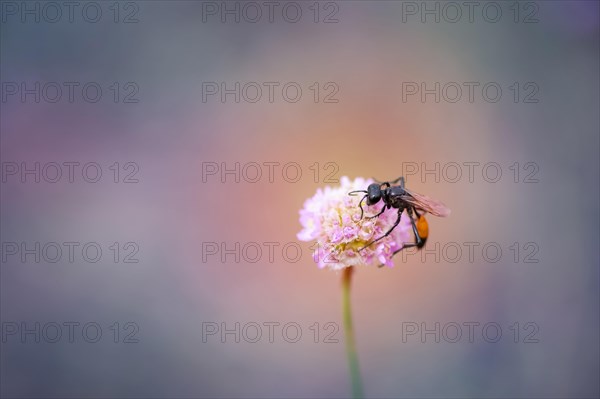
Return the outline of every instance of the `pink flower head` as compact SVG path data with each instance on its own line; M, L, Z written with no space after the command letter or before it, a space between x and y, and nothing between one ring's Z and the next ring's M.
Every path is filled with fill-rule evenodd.
M411 223L407 214L403 214L400 224L394 229L390 235L359 252L367 243L385 234L393 225L397 218L397 209L389 209L377 218L368 221L367 217L375 215L380 212L384 205L382 201L369 207L363 201L364 217L360 218L361 214L359 205L362 195L353 196L347 195L352 190L365 190L369 184L373 183L372 179L357 178L353 181L345 176L341 178L339 187L331 187L319 188L314 196L306 200L303 207L300 211L300 222L303 228L296 237L303 241L317 240L317 247L313 255L315 261L320 268L328 267L335 270L351 266L384 264L391 267L393 263L392 259L394 252L402 248L405 243L413 242Z

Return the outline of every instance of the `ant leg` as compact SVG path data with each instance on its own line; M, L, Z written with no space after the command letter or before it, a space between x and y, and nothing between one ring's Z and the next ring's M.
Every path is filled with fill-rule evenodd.
M367 191L363 190L356 190L348 193L348 195L353 196L355 196L355 193L361 192L366 194L362 197L362 198L359 203L359 206L361 210L361 219L363 218L364 212L363 207L362 209L362 204L365 199L368 195Z
M374 219L378 217L382 214L388 209L387 205L384 205L380 212L377 214L373 216L367 217L367 221L368 220Z
M401 176L396 179L390 182L385 182L381 182L374 178L371 179L375 181L374 182L378 183L381 185L385 184L387 183L388 187L392 185L397 183L398 181L402 181L401 186L404 187L404 178L405 177Z
M399 181L401 181L401 186L404 187L404 178L405 177L401 176L399 177L393 181L392 180L391 184L395 184Z
M409 214L410 219L412 228L415 238L415 243L408 244L404 245L402 249L409 248L416 246L418 247L422 245L423 241L419 233L414 220L412 213L414 211L417 216L420 216L414 207L412 207L407 209L407 213Z
M359 203L359 207L361 211L360 221L362 219L364 215L364 211L362 205L363 202L367 197L369 195L365 194L362 198Z
M374 178L371 178L374 182L380 185L380 188L384 186L391 187L391 186L390 182L382 182ZM394 183L393 181L392 184Z
M412 216L411 208L407 208L407 212L409 215L411 222L412 229L415 236L415 243L405 244L401 248L397 250L392 253L392 257L403 250L408 248L417 247L422 244L422 239L419 234ZM419 215L416 210L417 209L413 209L415 213L416 213L418 217ZM377 267L381 267L385 266L382 264Z
M401 220L403 209L399 209L398 212L398 216L396 221L392 227L382 236L370 242L364 246L359 250L359 252L363 250L373 244L388 236L399 224Z

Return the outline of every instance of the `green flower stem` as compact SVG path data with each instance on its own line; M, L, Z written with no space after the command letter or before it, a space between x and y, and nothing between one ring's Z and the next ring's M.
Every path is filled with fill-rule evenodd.
M352 387L353 398L357 399L364 398L357 355L355 346L354 333L352 323L351 303L350 298L351 278L353 271L353 267L345 267L342 272L343 273L342 278L343 318L345 334L346 348L350 371Z

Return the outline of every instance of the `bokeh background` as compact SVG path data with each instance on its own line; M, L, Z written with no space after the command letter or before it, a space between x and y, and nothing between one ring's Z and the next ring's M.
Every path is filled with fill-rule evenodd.
M515 24L514 2L497 2L503 12L497 24L485 21L478 6L471 23L465 13L457 23L409 15L403 22L403 2L358 1L318 3L319 23L314 23L314 2L298 2L304 14L296 24L282 18L283 1L269 23L265 14L257 24L203 14L202 2L140 1L120 4L117 24L112 2L97 2L103 13L98 23L86 22L76 9L74 21L38 22L2 8L0 67L4 96L7 82L97 82L105 90L98 103L79 100L53 103L8 95L1 103L1 155L4 168L9 163L96 162L102 166L103 178L93 185L76 174L75 182L37 183L9 175L1 186L1 242L99 242L104 252L98 263L63 258L57 263L7 256L1 264L1 317L4 329L11 323L96 322L103 327L102 340L92 345L77 335L71 344L64 333L57 344L7 335L1 345L1 395L9 397L343 397L351 394L341 329L334 334L340 343L324 343L324 323L341 323L340 274L316 268L311 258L310 243L301 243L302 257L295 263L284 260L282 245L297 242L299 208L324 183L328 161L336 166L335 176L396 178L408 161L433 168L435 163L498 162L504 175L497 183L486 182L478 168L472 183L465 175L456 183L432 176L408 176L408 187L444 201L453 211L449 219L430 218L430 249L456 242L465 249L457 262L414 255L397 259L395 268L356 270L353 288L354 321L365 390L368 397L598 397L599 347L599 58L598 1L553 1L517 4L520 13ZM497 82L504 90L498 103L486 102L476 88L475 102L420 101L418 95L402 100L402 82ZM300 102L286 102L276 88L274 102L219 101L217 96L202 100L203 82L296 82L304 89ZM284 181L278 168L272 183L265 176L257 183L202 176L202 163L298 162L304 175L296 184ZM286 343L278 329L272 344L264 334L258 344L211 336L202 341L202 322L228 323L299 323L303 334L298 343ZM257 263L211 256L203 263L201 243L279 242L272 263L265 250ZM481 323L470 343L466 326L458 343L416 335L402 341L402 325L406 323ZM136 242L138 263L113 262L110 244ZM537 103L515 102L509 87L515 82L537 84ZM136 103L113 102L113 82L137 84ZM136 162L138 184L114 183L112 165L118 161L124 179L126 162ZM490 321L502 326L502 338L495 344L482 339L481 326ZM486 242L498 243L504 252L497 263L486 262L480 251ZM125 322L136 322L138 343L123 343ZM536 163L538 183L524 183L526 162ZM327 81L337 85L336 103L322 102ZM523 263L528 242L537 244L536 263ZM524 343L528 321L537 324L536 343ZM470 262L463 242L481 242ZM315 102L309 87L319 81L321 101ZM517 184L509 167L517 161L521 170ZM120 322L119 343L114 343L111 325ZM317 322L322 333L316 344L310 326ZM517 241L522 250L516 263L510 246ZM519 323L519 343L514 343L513 323ZM332 11L338 23L322 23ZM537 23L522 23L532 13ZM322 172L315 182L314 162ZM122 23L128 14L139 22Z

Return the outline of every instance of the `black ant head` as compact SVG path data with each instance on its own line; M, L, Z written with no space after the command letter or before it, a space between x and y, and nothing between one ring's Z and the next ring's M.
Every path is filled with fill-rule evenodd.
M368 186L367 191L367 204L369 205L373 205L377 203L381 200L382 196L382 191L379 183L373 183Z

